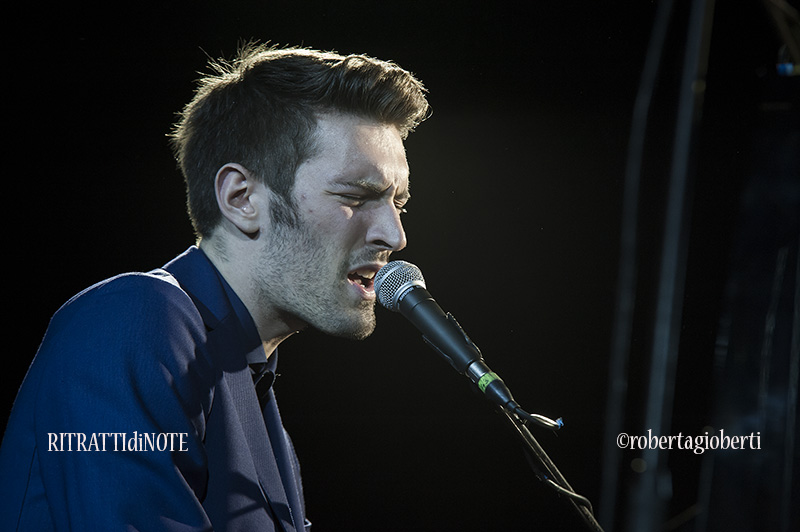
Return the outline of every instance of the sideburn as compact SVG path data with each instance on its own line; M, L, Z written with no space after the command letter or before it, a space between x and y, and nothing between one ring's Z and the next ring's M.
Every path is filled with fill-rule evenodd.
M272 222L277 225L285 226L289 228L296 229L300 223L299 212L297 206L291 197L288 198L276 193L270 189L270 214Z

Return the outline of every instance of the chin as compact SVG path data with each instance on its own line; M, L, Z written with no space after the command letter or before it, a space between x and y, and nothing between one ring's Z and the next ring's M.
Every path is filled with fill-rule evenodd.
M356 327L346 328L330 333L336 336L348 339L357 340L363 340L370 336L375 331L375 323L373 322Z
M376 327L376 320L374 312L368 313L361 313L348 319L347 316L339 316L339 319L323 324L317 324L316 328L322 332L337 337L355 340L363 340L370 336L374 331Z

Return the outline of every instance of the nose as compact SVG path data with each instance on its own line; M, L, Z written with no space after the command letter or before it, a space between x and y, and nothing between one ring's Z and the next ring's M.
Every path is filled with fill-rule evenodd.
M383 250L394 251L399 251L406 247L407 243L406 235L397 209L392 203L387 203L373 210L373 215L367 235L367 243Z

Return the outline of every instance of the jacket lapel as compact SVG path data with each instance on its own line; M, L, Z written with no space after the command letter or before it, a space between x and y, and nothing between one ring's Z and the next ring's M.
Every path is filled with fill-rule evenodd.
M286 532L295 532L293 518L286 492L285 492L276 458L276 449L273 449L259 405L249 368L246 366L237 372L224 372L224 378L230 390L240 422L266 502L270 507L274 516L278 519Z
M267 430L247 361L247 355L250 349L264 349L261 345L247 347L243 341L246 336L214 269L199 249L193 247L163 268L173 275L194 302L204 321L208 332L208 349L218 369L223 370L223 378L230 391L265 500L286 532L297 532L276 459L283 452L276 453ZM202 294L202 300L197 297L198 293Z

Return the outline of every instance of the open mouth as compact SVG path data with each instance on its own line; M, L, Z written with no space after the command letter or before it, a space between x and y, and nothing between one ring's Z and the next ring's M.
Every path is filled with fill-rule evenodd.
M352 283L360 286L366 291L373 291L373 280L377 270L373 268L368 268L364 267L353 271L348 274L348 280Z

